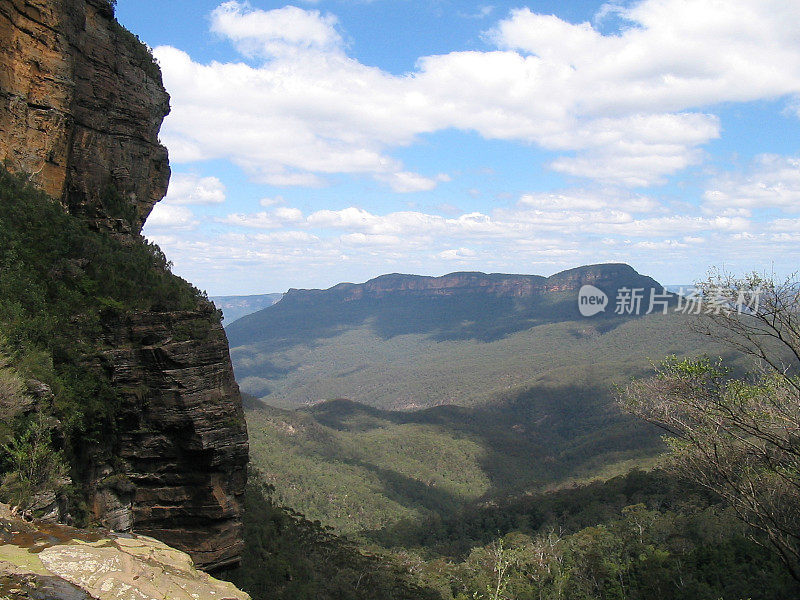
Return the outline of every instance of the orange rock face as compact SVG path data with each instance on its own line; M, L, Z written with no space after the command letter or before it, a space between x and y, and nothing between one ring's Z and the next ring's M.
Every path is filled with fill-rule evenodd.
M167 309L132 313L105 325L99 345L106 349L101 356L85 358L107 374L121 398L117 418L121 438L104 449L114 460L88 456L88 481L82 482L95 522L114 530L144 532L189 553L198 565L211 570L237 563L242 553L241 499L245 489L248 443L239 390L233 375L226 336L214 306L200 299L196 311L171 312ZM134 241L154 204L166 194L170 173L167 153L157 136L170 104L159 70L145 47L115 21L109 0L0 0L0 158L11 171L22 173L89 226Z
M167 152L157 139L164 116L169 113L169 97L161 85L160 74L142 45L114 21L112 9L106 0L3 0L0 5L0 159L13 171L30 174L32 181L75 213L84 215L98 226L121 232L138 232L155 203L165 195L170 175ZM103 201L113 188L127 211L123 214Z

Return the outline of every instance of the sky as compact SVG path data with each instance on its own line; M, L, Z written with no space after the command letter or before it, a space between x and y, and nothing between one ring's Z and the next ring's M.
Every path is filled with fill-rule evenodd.
M689 0L484 2L444 0L298 0L294 5L264 0L118 0L117 19L152 47L173 107L159 134L169 151L173 174L167 197L153 209L143 232L174 262L174 271L213 295L273 293L293 288L326 288L342 281L359 282L390 272L439 275L459 270L547 275L583 264L622 261L666 284L692 284L714 267L737 273L760 271L783 277L797 269L800 248L800 3L783 0Z

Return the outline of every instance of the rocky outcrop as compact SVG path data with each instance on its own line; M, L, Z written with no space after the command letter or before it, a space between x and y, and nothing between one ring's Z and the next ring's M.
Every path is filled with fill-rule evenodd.
M606 263L579 267L560 272L547 278L546 285L546 291L550 292L569 291L577 291L582 286L588 284L603 288L610 293L622 287L663 290L663 286L651 277L640 274L629 265L621 263Z
M123 469L100 468L96 477L94 510L97 520L110 528L124 531L131 528L189 552L197 563L211 570L237 562L242 553L241 497L246 481L247 435L238 387L234 380L225 334L213 305L206 304L194 312L168 313L138 313L127 316L123 322L108 322L104 341L111 349L104 355L104 364L123 400L116 417L120 436L115 456L125 465Z
M233 565L241 556L241 498L244 491L248 451L244 416L219 315L211 304L199 298L196 310L178 312L165 305L157 311L135 312L109 318L97 342L98 354L86 357L87 366L111 380L119 396L114 439L106 440L104 448L92 448L80 470L94 521L114 530L144 532L188 552L200 567L212 569ZM13 171L22 172L74 215L84 218L90 228L110 233L130 244L143 243L138 234L153 205L165 195L170 174L166 149L158 142L158 132L169 107L159 70L146 47L115 21L109 0L0 0L0 159Z
M136 535L121 536L105 531L88 532L57 525L25 522L18 518L5 505L0 505L0 597L12 599L90 600L249 600L249 596L229 583L217 580L197 570L188 555L152 538Z
M100 227L122 232L138 232L155 203L165 195L170 173L166 150L157 139L163 118L169 111L169 98L161 83L160 73L146 49L133 36L114 21L112 8L107 0L1 0L0 5L0 157L12 171L28 173L34 182L51 196L59 199L75 214L81 214Z

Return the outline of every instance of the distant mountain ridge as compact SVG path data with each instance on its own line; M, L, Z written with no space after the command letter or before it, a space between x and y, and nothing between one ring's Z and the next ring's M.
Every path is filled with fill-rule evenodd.
M326 290L290 289L285 296L287 302L324 298L346 301L368 298L379 298L390 294L437 295L454 295L465 292L479 292L500 297L526 297L549 292L577 291L582 285L591 284L601 288L605 285L628 285L645 288L657 288L661 285L652 278L640 274L627 264L619 263L605 263L578 267L560 272L548 277L535 275L470 272L456 272L438 277L411 275L395 273L380 276L360 284L342 283Z
M396 274L385 275L360 284L343 283L326 290L290 290L277 304L242 318L227 327L237 379L243 390L278 406L299 406L341 396L382 408L410 408L447 404L474 404L552 370L582 369L581 363L609 362L613 356L627 364L648 365L647 358L664 343L654 343L650 336L664 335L662 327L683 337L676 315L663 316L669 323L624 327L621 335L606 335L635 320L629 315L616 315L613 308L587 319L579 311L578 290L588 283L606 292L611 305L622 288L663 290L659 283L622 263L581 266L546 277L534 275L457 273L436 277ZM681 343L672 347L679 354Z
M248 315L270 306L280 300L284 294L280 293L239 296L219 296L209 297L218 309L222 310L223 314L224 324L226 327L241 317Z
M278 303L240 319L226 327L232 348L257 343L273 349L322 337L329 337L373 319L372 327L383 339L399 335L423 333L441 339L472 339L488 341L544 323L580 319L577 294L582 285L590 284L602 290L613 300L620 288L662 289L659 283L625 264L609 263L574 268L549 276L458 272L438 277L398 274L384 275L360 284L342 283L326 290L290 289ZM597 317L613 317L613 310Z

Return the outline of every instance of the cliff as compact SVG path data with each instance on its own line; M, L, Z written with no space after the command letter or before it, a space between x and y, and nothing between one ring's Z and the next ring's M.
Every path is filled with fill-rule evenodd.
M149 535L190 553L196 563L211 570L237 562L242 552L241 500L246 482L247 437L239 390L233 375L227 340L215 308L206 302L193 311L167 312L136 312L106 323L103 344L107 349L100 358L120 398L116 416L119 439L113 458L125 465L121 471L105 463L96 468L92 509L96 522L119 531L131 530ZM129 488L103 483L120 472L134 485Z
M0 161L6 161L10 169L32 175L32 181L54 198L61 200L73 214L82 214L94 224L117 231L138 232L156 202L165 195L170 173L166 150L156 138L162 121L169 111L169 98L162 85L158 68L139 41L115 22L108 0L2 0L0 8ZM103 195L109 189L116 191L113 202Z
M171 274L161 253L138 234L153 205L165 195L169 177L167 153L156 137L169 105L159 72L146 47L114 21L112 6L105 0L0 0L0 157L8 170L21 173L67 211L64 215L49 212L36 196L3 175L0 225L19 240L0 250L0 263L14 266L3 272L0 305L17 306L14 313L0 309L0 324L12 345L8 354L44 355L52 392L16 411L11 429L23 427L30 410L49 411L59 426L52 436L70 463L73 484L80 492L59 510L62 517L80 518L120 531L146 533L189 553L198 565L211 570L237 563L242 551L241 503L246 480L247 438L239 391L233 376L226 336L214 306L188 284Z

